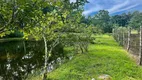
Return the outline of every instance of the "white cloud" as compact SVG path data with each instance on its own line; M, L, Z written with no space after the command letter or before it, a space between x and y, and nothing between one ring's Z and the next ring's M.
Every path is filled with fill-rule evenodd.
M84 11L85 10L83 13L86 17L87 16L92 13L97 12L100 10L104 10L102 9L107 10L111 13L109 14L112 14L124 11L130 11L131 9L136 10L140 10L141 9L142 10L139 6L138 8L138 6L142 5L142 0L89 0L90 3L85 5ZM71 0L73 1L75 0Z
M111 12L109 13L112 14L117 12L126 11L135 7L139 5L140 4L134 4L136 5L132 5L125 8L122 8L122 9Z
M125 6L129 4L129 0L126 0L124 3L115 5L111 8L110 9L106 9L111 13L112 13L116 11Z
M121 4L114 5L112 8L108 9L107 9L110 13L111 14L118 12L119 12L131 9L139 5L140 4L136 4L132 5L130 3L132 2L129 0L127 0Z
M84 11L83 14L84 15L86 16L93 12L95 12L103 8L99 5L97 5L93 6L93 7L89 9Z

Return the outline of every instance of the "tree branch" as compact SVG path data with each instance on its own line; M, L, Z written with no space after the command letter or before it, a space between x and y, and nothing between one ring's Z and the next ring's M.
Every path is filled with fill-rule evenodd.
M18 10L16 10L15 6L16 8L15 4L16 4L14 1L14 5L12 11L12 15L8 22L7 22L3 19L5 22L3 23L5 23L3 27L1 28L0 29L0 33L6 32L5 31L5 30L7 27L8 26L13 23L11 22L14 22L14 19L18 12Z

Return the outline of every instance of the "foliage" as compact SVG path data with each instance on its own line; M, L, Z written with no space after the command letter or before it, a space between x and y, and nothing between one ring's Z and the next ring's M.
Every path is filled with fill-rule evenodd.
M124 27L128 27L128 26L133 28L134 29L139 29L139 28L141 25L142 18L140 17L142 17L142 13L138 11L135 11L131 13L130 12L128 13L124 13L120 15L115 15L111 17L111 22L113 25L117 25L117 27L121 26Z
M133 15L130 21L130 24L129 25L135 29L137 29L141 26L142 22L142 13L137 11L136 11L131 15Z
M124 27L128 25L130 20L132 16L132 14L131 13L125 14L127 13L124 13L120 15L115 15L111 17L111 22L114 24L118 24L119 26L123 26Z
M72 14L69 16L78 16L76 17L78 18L74 19L75 17L70 18L67 20L68 22L62 30L63 32L64 30L63 39L62 37L63 41L62 39L63 42L62 43L66 46L73 46L75 51L75 53L81 53L79 52L83 53L86 52L88 47L87 47L90 42L90 40L92 33L92 27L91 25L87 25L87 24L81 22L81 18L79 17L81 17L81 13L75 13L77 14Z
M93 24L97 27L101 29L104 33L108 33L112 32L112 26L110 22L110 19L109 12L104 10L100 10L92 19L91 21L92 23Z
M6 35L7 36L3 36L3 38L22 38L23 37L23 33L17 30L14 30L14 32Z

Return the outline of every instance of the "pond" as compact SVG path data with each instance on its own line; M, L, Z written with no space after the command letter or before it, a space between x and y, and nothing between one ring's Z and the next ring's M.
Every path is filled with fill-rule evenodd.
M18 41L14 41L0 42L0 80L2 79L3 80L21 80L26 79L28 75L34 73L35 70L38 69L43 69L44 63L44 45L43 41L37 41L39 42L33 41L27 41L22 40ZM54 49L53 54L54 52L54 57L51 57L48 63L50 62L54 63L61 62L61 58L59 57L63 57L63 55L58 53L63 53L63 48L60 48L58 47ZM49 71L51 71L52 67L51 67L50 67ZM49 65L51 66L51 64Z

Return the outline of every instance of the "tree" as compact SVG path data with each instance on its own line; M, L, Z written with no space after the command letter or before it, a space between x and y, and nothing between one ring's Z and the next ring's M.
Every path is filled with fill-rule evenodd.
M111 32L112 28L110 24L110 19L109 12L104 10L100 10L94 17L93 16L92 23L100 28L101 28L104 33Z
M18 11L18 7L15 1L16 0L7 1L9 0L1 0L0 3L0 37L2 37L6 35L7 34L9 34L14 31L11 31L15 28L14 24L16 20L15 21L16 14L17 16L19 9Z
M115 15L111 17L111 20L112 24L118 24L120 26L126 27L129 23L130 20L132 16L133 15L129 12L128 14L124 13L120 15Z
M30 23L28 23L24 26L23 31L24 29L24 37L28 39L29 38L33 38L37 40L44 40L45 52L45 56L44 73L44 77L43 79L47 78L46 77L47 72L47 68L49 57L53 54L51 54L54 47L59 44L59 40L61 33L60 35L59 28L60 30L63 26L62 18L61 18L59 13L58 15L58 11L62 10L62 5L61 1L57 0L59 1L48 1L38 0L35 5L36 6L32 6L33 12L32 10L31 14L34 13L31 18L31 19ZM46 7L48 6L52 6L55 8L51 11L46 13L41 10ZM67 11L62 14L64 18L65 16L66 18L66 16L68 12ZM25 9L27 9L26 7ZM29 17L28 19L30 19ZM49 42L51 43L48 43Z
M81 6L77 6L76 8L79 10L77 10L75 9L75 5L72 2L70 5L69 1L66 0L62 2L62 0L54 1L48 1L38 0L35 5L31 7L29 4L28 6L33 9L31 13L28 14L32 14L32 17L29 17L29 22L25 22L28 23L24 26L23 31L24 29L24 34L25 38L33 38L37 40L44 40L45 48L45 56L44 79L46 78L47 68L48 61L49 57L53 54L51 52L56 45L60 43L60 40L64 32L69 32L67 31L68 29L66 28L73 28L73 30L72 34L76 34L78 33L75 33L79 31L77 30L87 26L80 27L80 23L82 15L82 10L78 9ZM49 9L48 8L48 7L52 7L54 9L48 10L46 12L45 8ZM78 42L82 41L82 39L81 39L78 40L77 38ZM78 38L83 36L79 34ZM85 37L85 39L88 39L88 37ZM87 34L87 31L86 33L83 34ZM70 37L74 38L73 36ZM50 44L47 43L50 42ZM83 4L78 4L81 5ZM74 46L76 45L75 43ZM35 3L34 1L33 3ZM26 7L25 9L27 9ZM81 47L80 49L82 49ZM24 16L23 17L24 19Z
M139 28L141 26L142 22L142 13L137 11L135 11L132 15L132 17L129 23L129 25L135 29Z

